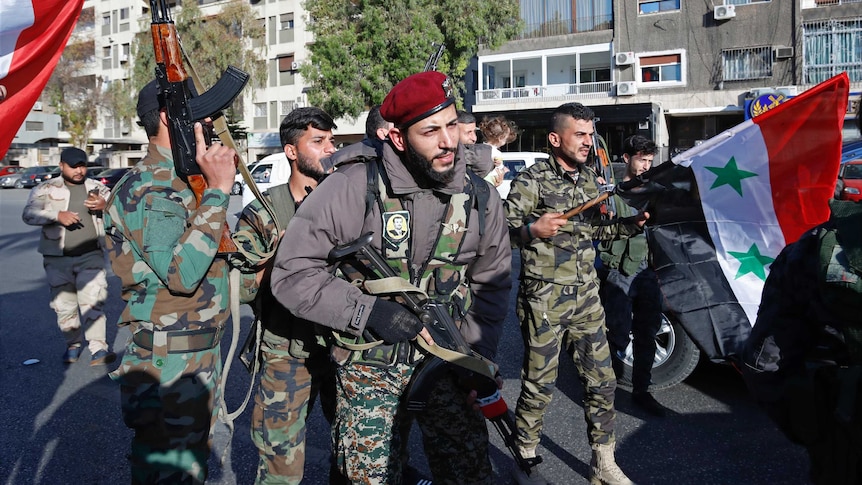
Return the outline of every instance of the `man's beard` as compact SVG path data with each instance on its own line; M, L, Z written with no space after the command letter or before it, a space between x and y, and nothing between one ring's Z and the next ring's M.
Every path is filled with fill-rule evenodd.
M325 175L319 163L314 163L300 153L297 153L297 157L296 166L298 171L303 175L316 180L319 180Z
M418 186L424 188L432 188L444 186L448 184L454 179L455 171L455 162L450 168L443 172L438 172L434 170L432 164L433 158L429 160L425 158L416 151L406 138L406 153L405 165L416 181ZM455 149L443 149L436 157L442 156L448 153L454 153Z
M61 175L65 182L77 185L84 184L87 177L83 176L80 180L75 180L67 176L61 172Z

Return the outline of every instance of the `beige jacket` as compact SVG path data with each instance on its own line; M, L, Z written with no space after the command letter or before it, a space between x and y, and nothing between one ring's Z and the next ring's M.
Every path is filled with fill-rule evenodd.
M62 177L60 176L39 184L32 189L22 215L23 220L26 224L43 226L38 251L45 256L63 256L66 229L57 220L59 212L68 210L69 198L69 192ZM85 179L84 185L88 191L98 187L101 197L107 200L110 194L110 190L99 182L91 179ZM104 238L105 234L103 221L101 215L91 215L96 229L100 247L104 247Z

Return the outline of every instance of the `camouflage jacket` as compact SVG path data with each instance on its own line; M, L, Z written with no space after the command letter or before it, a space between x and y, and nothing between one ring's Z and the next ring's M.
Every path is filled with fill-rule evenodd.
M48 256L63 256L64 252L66 231L64 226L57 221L59 212L69 210L69 191L62 177L58 177L42 183L32 189L22 215L23 221L30 225L42 225L41 237L38 250L42 254ZM107 200L110 194L110 190L99 182L88 178L83 182L87 191L98 188L100 192L100 196ZM90 214L97 232L100 246L103 246L103 239L105 234L103 221L101 216L97 214ZM85 207L82 214L80 209L77 209L81 215L86 215L87 211Z
M257 263L252 261L246 261L240 264L241 278L241 301L252 305L265 330L285 339L289 339L288 348L290 355L296 358L309 358L311 348L320 345L320 341L312 323L294 316L275 299L268 281L264 280L259 287L254 277L259 267ZM245 251L255 255L258 248L266 252L273 250L279 243L273 238L278 232L275 221L259 200L255 199L243 209L236 226L236 233L245 235L240 241ZM280 224L285 227L294 214L294 207L289 208L274 206ZM287 184L269 188L263 195L272 203L273 199L271 192L275 190L289 190Z
M220 190L205 189L199 207L192 191L184 181L177 176L169 149L159 147L151 143L145 158L124 176L114 189L105 212L106 242L114 273L121 278L123 297L127 304L119 319L120 326L138 321L148 328L153 326L160 330L191 330L224 325L229 312L228 268L225 260L215 257L225 221L230 198Z
M333 247L355 240L367 232L374 232L372 245L380 251L382 245L383 217L378 204L373 204L366 214L368 179L366 167L362 163L344 165L325 179L305 200L288 227L284 238L291 243L279 245L272 276L272 288L276 298L297 315L325 326L356 336L361 336L376 298L345 281L334 277L328 270L327 257ZM467 263L466 274L473 300L461 329L467 342L486 357L493 357L508 309L506 304L510 288L511 251L502 206L498 198L491 197L485 213L486 222L484 234L479 235L477 211L472 211L467 225L455 229L467 232L457 257L459 262ZM456 172L452 182L441 188L432 190L420 188L388 143L383 150L382 164L390 183L391 195L401 199L404 210L410 213L408 228L412 239L411 263L415 269L421 268L434 250L451 195L465 190L466 166L462 157L456 164Z
M539 219L545 213L558 212L562 213L594 198L599 194L595 173L586 166L581 166L578 178L574 182L552 155L548 160L541 160L518 173L513 181L505 204L512 244L521 247L521 276L563 285L582 285L597 278L597 273L594 266L596 254L593 244L593 240L606 240L640 233L640 229L633 224L594 225L600 218L598 205L575 216L562 226L556 236L544 239L534 238L527 240L524 226Z

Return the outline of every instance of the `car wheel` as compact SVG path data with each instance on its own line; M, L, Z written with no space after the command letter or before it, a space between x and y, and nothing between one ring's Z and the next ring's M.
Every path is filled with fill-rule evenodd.
M242 186L240 182L235 182L232 187L231 191L231 195L241 195L242 193Z
M666 389L679 384L693 372L699 360L700 351L684 330L680 324L671 321L663 313L661 327L656 337L656 351L651 376L652 380L651 391ZM617 383L620 388L631 390L632 378L633 349L631 339L621 360L615 355L615 369L621 369L617 376Z
M19 180L15 182L14 187L20 189L24 188L24 185L22 180Z

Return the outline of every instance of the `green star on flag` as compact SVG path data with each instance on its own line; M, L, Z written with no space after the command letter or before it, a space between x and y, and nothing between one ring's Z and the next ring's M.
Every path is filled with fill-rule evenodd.
M752 244L747 252L740 252L728 251L728 253L740 262L740 266L735 278L737 279L749 273L752 273L765 282L766 277L765 266L772 263L775 259L760 254L759 250L756 244Z
M727 164L723 167L712 167L706 166L705 169L717 175L717 178L709 189L714 189L723 185L729 185L742 197L741 179L757 176L759 174L738 169L735 157L731 157Z

